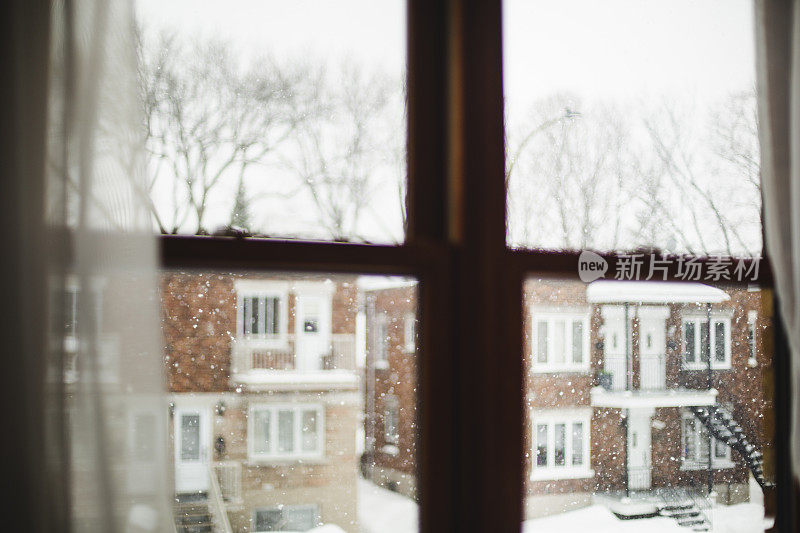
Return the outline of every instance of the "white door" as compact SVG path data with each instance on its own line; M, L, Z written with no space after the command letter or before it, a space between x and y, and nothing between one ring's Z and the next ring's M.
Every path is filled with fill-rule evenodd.
M667 308L654 308L650 309L640 308L640 329L639 342L640 364L640 389L660 390L665 388L666 369L665 365L666 341L665 322L668 312Z
M651 411L630 409L629 413L628 430L628 485L631 490L639 490L651 488Z
M297 323L296 328L297 348L297 366L298 370L310 371L323 369L323 358L331 353L331 300L328 296L319 294L302 294L297 296Z
M208 417L207 410L203 408L187 408L176 408L174 420L175 434L175 489L177 493L208 491L209 455L207 432L208 428Z
M625 390L627 381L626 367L626 351L625 346L626 338L625 323L624 319L606 318L604 328L605 335L603 344L604 348L604 370L612 375L612 390Z

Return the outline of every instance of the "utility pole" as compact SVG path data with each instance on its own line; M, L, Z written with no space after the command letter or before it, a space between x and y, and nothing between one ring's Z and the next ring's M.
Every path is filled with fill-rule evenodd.
M625 302L624 306L625 338L626 391L632 390L631 361L631 350L632 344L630 322L629 315L630 311L629 307L629 303ZM630 470L629 447L630 421L630 409L625 409L625 416L625 480L626 478L625 489L626 497L630 497Z

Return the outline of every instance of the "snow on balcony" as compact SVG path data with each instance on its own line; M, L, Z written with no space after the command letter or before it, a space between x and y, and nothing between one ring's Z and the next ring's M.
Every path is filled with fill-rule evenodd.
M682 303L718 303L727 301L731 298L725 291L705 284L694 282L636 281L598 280L589 284L586 293L587 300L591 303L636 303L659 304Z
M643 408L696 406L711 405L715 404L718 391L714 389L706 390L697 390L681 388L664 390L607 390L602 387L596 387L591 390L591 405L595 407L616 408Z

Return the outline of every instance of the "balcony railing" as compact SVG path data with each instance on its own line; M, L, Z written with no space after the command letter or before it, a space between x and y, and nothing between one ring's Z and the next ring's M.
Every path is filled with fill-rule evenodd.
M241 463L236 461L225 461L214 463L214 469L218 482L222 499L227 505L241 503L241 474L242 472Z
M659 354L655 355L645 355L640 357L639 362L639 389L644 390L664 390L666 387L666 367L664 354ZM628 366L624 357L611 357L604 360L604 368L605 372L611 375L611 390L619 391L628 389L627 371L633 371Z
M241 373L255 370L278 371L327 370L355 370L355 334L333 334L329 346L315 350L299 346L295 335L287 335L280 341L272 341L241 339L235 341L232 349L233 353L233 373Z

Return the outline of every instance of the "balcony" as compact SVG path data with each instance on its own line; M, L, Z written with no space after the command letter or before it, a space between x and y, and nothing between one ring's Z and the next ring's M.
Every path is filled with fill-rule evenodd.
M309 390L335 388L355 388L357 384L355 357L355 334L332 334L328 344L321 346L297 341L297 335L287 335L279 339L239 339L234 341L232 348L232 380L254 389L265 388L272 390Z
M638 384L631 384L634 380L628 375L629 369L624 358L606 358L604 362L604 371L607 387L596 387L591 391L592 405L598 407L623 408L648 407L678 407L711 405L716 402L717 390L711 389L687 388L683 375L686 369L682 363L678 373L677 382L667 383L667 356L663 354L644 354L639 357Z

